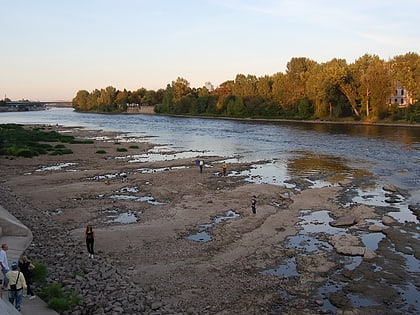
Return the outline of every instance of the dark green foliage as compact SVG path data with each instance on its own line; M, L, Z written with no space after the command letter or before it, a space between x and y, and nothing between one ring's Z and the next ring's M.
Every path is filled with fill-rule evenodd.
M71 149L67 148L62 148L64 149L60 149L54 150L54 151L49 154L51 155L60 155L71 154L74 152Z
M106 151L104 150L99 150L95 152L98 154L106 154Z
M69 149L66 149L65 146L60 144L53 146L44 142L59 142L70 143L75 140L73 136L59 134L58 132L52 131L45 132L40 128L26 129L17 124L0 124L0 155L4 155L29 158L35 156L46 154L69 154L73 152Z
M137 145L130 145L129 148L132 149L139 149L139 146Z
M80 296L71 291L69 292L63 292L62 288L59 284L55 283L42 288L44 289L40 292L40 297L48 303L48 307L53 309L58 312L62 312L70 310L79 304L81 300Z
M126 152L129 151L125 148L117 148L117 152Z
M45 283L47 275L47 268L43 263L37 262L33 262L33 263L35 267L32 271L32 278L36 283L43 284Z

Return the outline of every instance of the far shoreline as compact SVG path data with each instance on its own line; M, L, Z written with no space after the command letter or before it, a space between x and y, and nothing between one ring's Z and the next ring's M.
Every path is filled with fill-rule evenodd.
M154 106L144 106L137 111L134 111L122 113L103 113L93 112L77 111L73 109L74 111L82 113L90 113L110 115L116 114L117 115L154 115L172 117L191 118L214 119L251 122L286 122L297 123L320 124L326 124L349 125L377 126L404 127L409 127L420 128L420 123L413 123L379 122L355 121L350 121L316 120L303 120L295 119L273 118L244 118L221 116L206 116L182 115L166 114L158 113L154 112Z

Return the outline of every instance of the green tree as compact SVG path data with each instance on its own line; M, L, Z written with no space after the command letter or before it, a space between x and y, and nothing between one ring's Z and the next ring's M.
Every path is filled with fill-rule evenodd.
M85 111L89 109L88 101L89 99L89 92L85 90L79 90L74 98L73 97L72 104L73 108L80 111Z
M246 76L242 74L238 74L235 79L232 91L232 94L236 96L240 96L244 97L249 96L253 96L257 95L257 80L256 76L252 75L248 75Z
M398 82L402 84L408 92L409 96L415 99L420 99L420 56L418 53L410 52L408 54L395 56L392 60L389 61L394 79Z
M392 80L388 65L376 55L370 55L366 54L354 62L353 66L353 76L359 83L357 88L358 96L362 105L362 111L366 116L367 118L371 118L372 114L375 118L383 117L388 113L387 105L387 101L392 92Z
M310 75L312 68L316 66L316 62L310 59L302 57L297 58L293 58L287 63L286 72L286 79L288 83L288 88L286 91L288 100L287 103L291 105L297 105L298 101L306 97L306 83Z
M190 84L186 79L179 77L178 77L176 81L172 81L173 98L173 102L176 103L180 101L183 97L188 95L191 91Z

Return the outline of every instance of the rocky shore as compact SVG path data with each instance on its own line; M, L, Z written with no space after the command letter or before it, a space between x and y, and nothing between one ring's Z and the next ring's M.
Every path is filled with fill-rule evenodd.
M401 224L389 215L403 192L394 187L386 187L390 206L380 208L357 204L344 208L353 195L356 187L363 187L375 180L367 174L362 179L341 179L328 186L308 189L308 181L297 178L291 181L295 189L275 185L246 183L241 176L229 176L250 167L245 164L228 165L228 176L221 176L221 158L207 158L202 175L190 158L176 159L171 158L154 160L142 159L154 145L141 141L125 140L123 136L88 130L52 127L84 139L94 139L94 144L71 144L73 154L60 156L41 156L33 158L1 159L2 184L0 188L0 203L33 231L34 241L26 253L34 260L42 262L48 266L48 282L59 283L66 289L73 290L82 297L82 304L67 314L302 314L398 314L398 310L414 313L418 310L415 302L409 301L393 286L406 285L413 273L402 265L400 256L394 252L394 246L418 260L420 244L414 236L417 224ZM315 240L315 246L332 246L333 250L321 251L301 250L302 244L290 245L290 237L297 237L302 214L327 213L333 217L330 226L341 230L336 236L323 233ZM93 224L96 234L94 259L89 258L84 241L84 230L87 224ZM361 240L360 234L382 238L376 250L367 247ZM279 274L266 271L277 268L286 261L292 261L296 271ZM359 264L354 269L342 268L345 257L360 257ZM361 296L373 302L367 306L354 304L348 296ZM250 211L250 197L257 195L257 215ZM319 289L329 284L341 288L320 294ZM307 246L312 241L312 234L301 234ZM311 219L305 224L322 225L317 220ZM390 276L390 270L399 275L399 279ZM198 235L198 241L191 238Z

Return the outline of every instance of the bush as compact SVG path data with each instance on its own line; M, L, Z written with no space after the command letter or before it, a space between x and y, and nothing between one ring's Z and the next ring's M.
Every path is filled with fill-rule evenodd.
M32 271L32 277L33 281L38 282L36 283L44 284L46 281L47 274L47 270L46 266L42 263L38 262L33 262L33 263L35 267Z
M129 148L132 149L139 149L139 146L137 145L130 145Z
M127 152L127 149L125 148L117 148L117 152Z
M54 283L43 288L43 289L40 294L41 297L46 299L48 301L52 299L53 298L59 298L63 297L63 294L62 289L60 285L56 283Z
M81 297L72 291L67 292L63 292L62 288L59 284L55 283L44 288L41 293L40 297L47 301L48 307L53 309L58 312L62 312L73 308L78 305L81 301Z
M74 152L70 149L66 148L62 149L59 149L55 150L51 153L49 154L52 155L58 155L71 154Z
M58 312L62 312L65 311L69 309L69 304L67 300L63 298L53 297L55 298L51 298L48 302L48 307Z
M98 154L106 154L106 151L104 150L99 150L95 152Z

